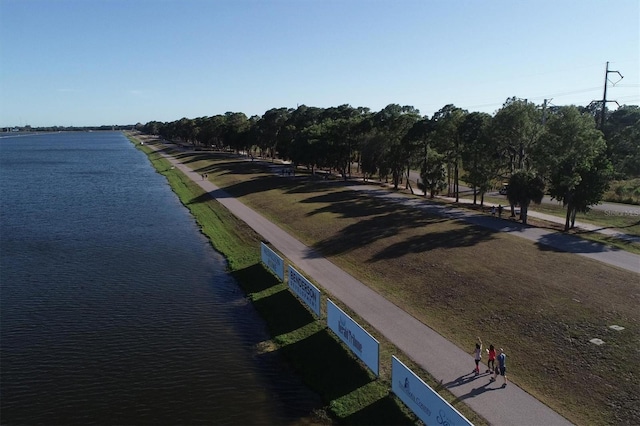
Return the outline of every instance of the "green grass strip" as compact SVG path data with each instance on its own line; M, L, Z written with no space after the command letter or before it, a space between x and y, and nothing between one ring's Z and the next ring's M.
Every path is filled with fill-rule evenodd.
M376 378L328 329L323 321L314 317L277 278L263 267L260 261L260 236L233 215L161 155L133 138L129 137L136 147L146 153L154 168L164 176L183 204L187 207L214 248L226 258L229 271L249 298L266 323L272 339L258 349L264 352L277 352L284 357L302 378L306 385L320 395L326 405L313 413L315 422L357 425L414 425L420 422L390 391L391 386L389 380Z

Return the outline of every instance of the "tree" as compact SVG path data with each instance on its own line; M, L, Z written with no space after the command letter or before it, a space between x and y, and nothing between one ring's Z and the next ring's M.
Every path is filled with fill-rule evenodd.
M495 143L489 138L489 131L491 120L491 115L484 113L474 112L465 116L459 127L459 133L463 148L461 157L465 167L466 173L464 177L465 181L473 187L474 193L474 198L473 203L476 204L478 190L481 195L481 205L483 205L484 197L484 193L490 189L493 181L497 174L497 162L498 156Z
M462 143L460 139L459 127L467 113L467 111L450 104L445 106L435 113L432 119L435 123L435 147L437 151L443 154L447 164L447 177L449 192L453 189L457 203L459 200L459 191L458 187L459 181L459 171L462 149Z
M418 110L411 106L401 106L397 104L390 104L372 117L373 125L387 140L387 148L384 153L385 157L383 162L387 167L392 176L394 188L398 190L399 182L408 164L412 155L411 148L413 145L404 137L419 118L420 118Z
M226 117L221 115L215 115L204 120L201 125L200 138L203 144L207 146L214 147L221 149L224 144L224 138L223 138L225 127Z
M184 117L177 122L177 136L185 143L190 143L196 146L198 142L198 136L201 128L197 126L195 120L189 119Z
M628 106L624 105L608 115L608 118L604 126L603 131L607 144L607 152L615 171L616 177L622 179L640 176L640 107L636 106Z
M292 111L280 132L278 138L279 151L282 157L286 159L291 159L296 164L307 164L301 161L305 153L303 151L307 143L306 137L304 133L311 126L317 124L322 120L321 117L324 110L320 108L310 107L301 104L298 108Z
M222 133L225 144L237 152L242 148L242 134L249 125L248 117L243 113L226 112L225 117L224 124L222 129Z
M520 205L520 218L525 225L528 217L528 208L531 202L540 204L544 195L545 184L543 178L530 171L522 170L518 170L512 174L509 180L509 186L507 190L507 198L512 205Z
M435 150L428 148L427 150L427 154L421 167L420 176L425 195L426 196L428 191L430 194L430 198L432 198L446 187L446 180L445 159L444 155L440 154Z
M538 107L533 103L513 97L508 99L492 120L492 136L499 145L503 154L508 160L510 174L517 170L527 170L534 167L531 155L539 139L543 132L542 117Z
M416 166L419 170L427 170L431 165L426 165L430 160L430 153L436 152L431 147L436 128L435 126L435 122L425 116L420 120L416 122L407 133L405 137L412 146L410 149L414 154L410 162L410 167ZM427 189L423 180L422 185L424 188L424 195L427 196Z
M273 108L265 112L264 114L257 124L260 131L260 135L259 146L261 150L269 152L271 158L275 158L279 133L283 128L292 111L284 107L282 108Z
M544 138L544 151L538 154L544 159L545 168L549 177L549 193L553 198L563 202L567 209L565 225L565 232L574 226L576 212L588 212L589 206L599 202L607 188L611 173L611 166L606 157L606 145L600 131L596 129L595 123L590 115L581 113L576 106L563 107L550 117L547 124L547 133Z
M293 163L307 165L314 174L316 167L330 167L331 162L330 155L331 120L324 120L322 122L306 127L296 140L291 150Z
M347 104L332 108L325 109L322 115L330 122L329 129L330 154L333 165L340 173L345 181L350 174L351 164L353 157L353 152L354 148L357 144L358 130L359 124L367 115L369 109L361 108L354 108Z
M382 179L388 175L388 167L385 162L385 153L387 146L386 135L374 129L369 129L362 137L360 141L360 167L362 171L364 181L376 174Z

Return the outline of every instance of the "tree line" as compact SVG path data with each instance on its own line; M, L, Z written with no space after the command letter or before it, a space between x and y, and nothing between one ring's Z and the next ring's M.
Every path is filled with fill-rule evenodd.
M409 188L409 170L419 171L421 188L432 197L446 189L458 201L460 180L473 188L475 202L484 203L484 193L507 181L507 194L513 216L514 205L520 205L520 218L526 224L529 203L540 203L545 192L567 207L565 230L573 227L576 213L589 211L589 206L599 203L611 180L640 176L640 107L623 106L614 111L606 111L602 129L597 124L603 111L592 107L563 106L549 107L513 97L508 99L495 114L468 111L448 104L430 117L421 116L417 108L392 104L376 112L364 107L341 106L324 108L302 105L295 108L272 108L262 115L249 117L240 112L168 122L153 121L137 125L139 130L201 149L223 149L289 160L296 166L337 171L344 179L350 178L353 166L365 180L375 177L392 182L396 190L404 180Z

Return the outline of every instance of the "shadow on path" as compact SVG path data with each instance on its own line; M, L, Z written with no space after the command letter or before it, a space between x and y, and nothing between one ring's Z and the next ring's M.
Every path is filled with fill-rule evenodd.
M540 250L547 251L581 253L596 253L621 251L621 250L601 243L593 242L570 235L554 233L542 236L536 243Z
M454 405L458 403L467 399L472 398L483 393L491 391L503 390L507 386L501 385L498 387L489 387L490 385L497 386L495 381L493 382L487 380L485 383L476 388L474 388L469 392L456 398L451 404Z
M483 377L488 376L490 373L484 373L477 376L472 372L461 376L445 384L438 385L440 387L447 388L447 389L463 385L472 382L477 379Z

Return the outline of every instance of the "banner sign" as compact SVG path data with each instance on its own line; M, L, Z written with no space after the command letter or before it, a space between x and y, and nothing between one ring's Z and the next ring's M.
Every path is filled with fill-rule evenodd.
M302 301L306 303L311 310L320 318L320 302L321 298L319 289L310 282L289 264L288 271L288 286Z
M394 355L392 358L392 391L415 413L417 417L427 425L468 426L472 426L472 423L468 420L453 407L399 360Z
M261 260L273 273L279 277L282 282L284 282L284 263L283 259L279 256L272 250L263 243L261 243Z
M355 354L359 358L373 371L377 377L379 374L379 342L338 307L332 301L327 298L327 322L329 327Z

